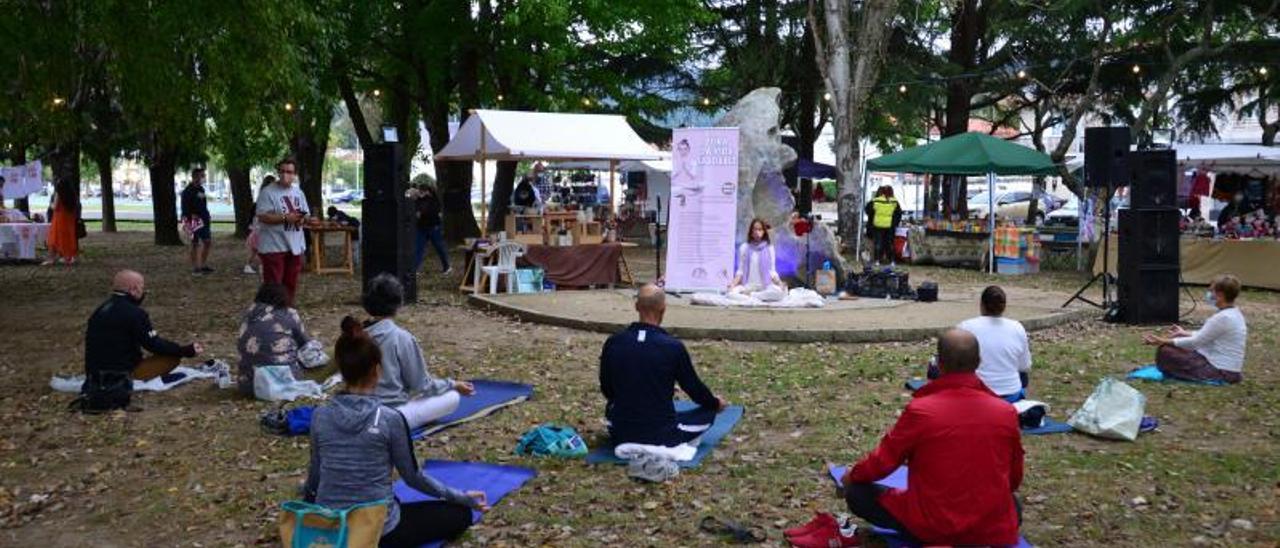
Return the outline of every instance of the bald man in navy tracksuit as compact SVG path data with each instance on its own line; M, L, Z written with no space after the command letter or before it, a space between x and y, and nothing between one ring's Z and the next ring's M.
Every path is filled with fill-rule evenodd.
M641 319L606 340L600 360L600 388L607 401L606 412L611 440L616 445L628 443L673 447L695 439L710 427L717 413L725 408L726 402L717 396L701 381L683 344L660 327L665 310L665 295L659 287L649 284L640 289L635 306ZM673 405L674 389L676 384L700 407L677 414Z

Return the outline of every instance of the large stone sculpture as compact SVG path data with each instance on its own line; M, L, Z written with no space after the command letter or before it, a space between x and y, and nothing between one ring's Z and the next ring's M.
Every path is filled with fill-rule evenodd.
M797 235L790 217L797 204L786 185L782 171L795 163L798 154L782 142L779 127L781 112L778 102L780 88L760 88L743 97L716 125L720 127L738 127L740 131L739 174L736 244L745 242L748 226L754 217L762 218L771 226L770 235L777 256L777 269L780 276L792 278L793 283L805 276L806 237ZM839 253L836 237L826 225L818 223L808 236L809 262L816 270L829 260L839 273L844 273L844 262Z

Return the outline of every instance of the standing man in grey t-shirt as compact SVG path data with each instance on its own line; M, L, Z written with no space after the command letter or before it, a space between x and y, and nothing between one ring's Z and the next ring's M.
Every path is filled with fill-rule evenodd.
M257 249L262 265L263 283L281 283L288 291L290 306L294 302L298 277L301 271L306 246L302 226L310 212L304 195L295 183L296 164L292 158L286 158L277 163L278 179L274 184L264 186L260 191L256 205L257 218L260 224Z

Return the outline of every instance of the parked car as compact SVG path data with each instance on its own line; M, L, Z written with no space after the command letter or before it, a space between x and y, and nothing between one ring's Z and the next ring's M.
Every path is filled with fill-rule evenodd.
M1033 195L1031 191L1006 191L996 195L995 202L997 219L1022 221L1026 220L1028 211ZM968 209L971 216L984 220L989 215L989 194L984 191L971 197L968 202ZM1062 205L1063 200L1047 194L1041 194L1036 219L1036 224L1043 223L1047 215Z
M1060 207L1048 213L1045 217L1044 226L1049 227L1078 227L1080 211L1078 198L1072 196Z
M348 203L352 202L353 198L356 194L356 191L352 190L346 190L331 194L328 200L332 204Z

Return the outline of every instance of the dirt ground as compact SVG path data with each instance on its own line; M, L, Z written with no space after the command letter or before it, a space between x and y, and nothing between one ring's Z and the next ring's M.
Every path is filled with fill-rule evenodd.
M534 400L417 443L417 457L519 464L537 468L540 476L502 502L461 543L466 546L634 546L719 545L721 540L697 531L698 520L709 514L764 527L771 545L781 545L781 529L807 521L812 511L842 510L821 470L825 461L851 462L873 445L909 397L900 386L931 353L930 343L826 344L691 342L688 346L704 379L722 396L747 408L745 419L703 465L664 485L633 484L620 468L592 468L579 461L539 460L511 455L520 433L544 421L573 425L593 445L604 432L595 375L603 335L517 322L470 308L456 291L457 279L441 279L429 260L421 303L403 310L400 322L423 340L434 374L462 378L497 378L533 383L537 391ZM128 266L148 276L147 308L161 334L179 341L201 340L212 357L235 363L234 334L256 287L256 277L240 275L243 244L219 233L210 276L192 277L182 249L155 247L146 233L93 234L87 240L83 263L75 267L2 266L0 274L0 398L0 546L245 546L274 544L278 503L293 497L305 473L308 440L261 434L257 415L269 407L200 381L166 393L136 395L143 412L84 417L65 410L71 397L48 388L50 375L82 372L84 320L106 296L111 272ZM1249 291L1240 299L1251 328L1244 384L1225 388L1140 384L1161 429L1132 443L1101 441L1075 434L1025 438L1028 473L1020 494L1027 506L1023 532L1035 545L1277 545L1280 484L1280 397L1279 294ZM1099 379L1150 361L1151 351L1136 342L1142 329L1085 321L1033 334L1033 396L1051 404L1053 416L1063 419L1085 399ZM342 315L358 313L358 283L344 276L303 276L298 306L311 333L331 346ZM997 280L1032 298L1039 291L1068 294L1084 281L1069 273ZM911 276L959 286L985 283L992 278L973 272L917 268ZM639 249L631 265L641 279L653 268ZM1189 319L1200 322L1208 315L1202 303Z

